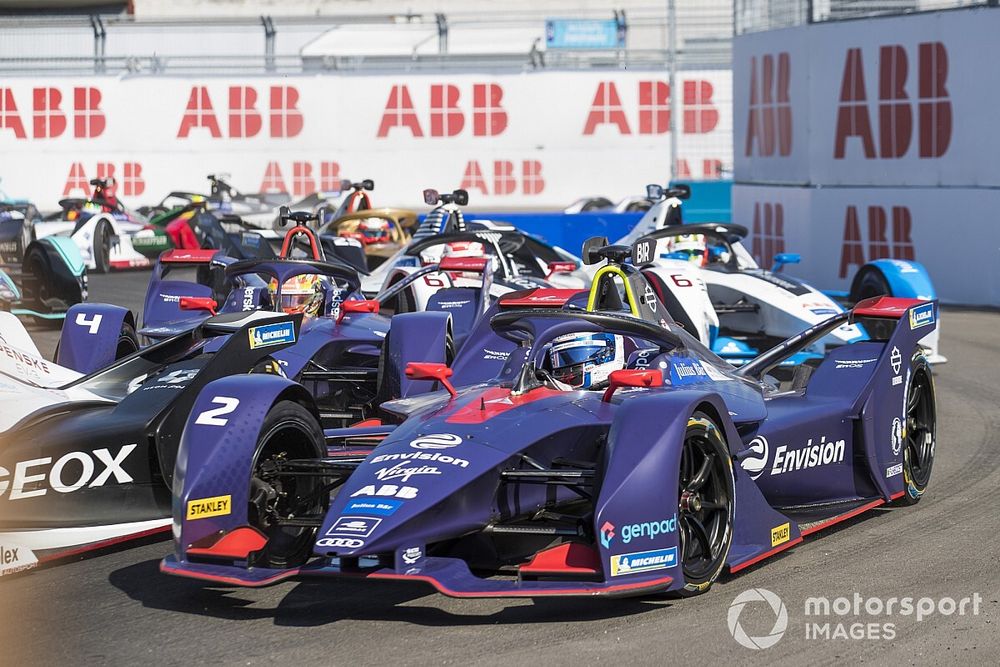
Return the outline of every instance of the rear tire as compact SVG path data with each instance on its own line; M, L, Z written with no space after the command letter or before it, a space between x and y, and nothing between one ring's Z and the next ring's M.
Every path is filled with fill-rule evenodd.
M724 569L733 538L733 514L735 486L731 457L721 431L707 415L696 411L688 420L678 475L679 501L678 510L678 527L680 542L680 563L686 585L675 593L681 597L688 597L707 592Z
M277 403L270 409L263 423L252 465L248 513L249 523L268 537L267 546L250 560L252 566L280 569L294 568L307 561L311 554L317 528L311 527L292 527L279 525L275 520L279 517L313 515L323 512L328 504L328 494L322 494L309 500L303 500L319 489L322 483L317 477L279 478L267 475L263 469L266 463L284 459L320 458L325 455L325 441L321 427L312 413L301 405L292 401L285 400Z
M110 269L111 237L111 229L109 224L105 221L101 220L96 227L93 240L93 254L96 272L101 273L108 273Z

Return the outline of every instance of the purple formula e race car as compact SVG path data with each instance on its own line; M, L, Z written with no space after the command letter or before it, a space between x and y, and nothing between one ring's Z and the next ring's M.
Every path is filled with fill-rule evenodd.
M736 370L671 321L640 272L625 262L629 247L587 245L584 262L606 262L587 291L534 289L507 295L494 304L451 364L409 363L406 380L424 388L382 406L387 418L357 427L320 431L310 405L288 400L290 380L276 376L231 376L204 386L185 425L175 473L173 512L175 551L161 563L162 572L211 582L260 587L292 577L348 577L423 582L456 597L633 595L664 591L686 596L705 592L724 571L735 572L791 547L827 526L882 504L915 504L927 488L934 458L936 421L933 376L917 342L937 325L937 303L884 297L869 299L783 342ZM816 367L805 366L780 384L769 373L786 359L846 323L864 324L871 339L831 349Z

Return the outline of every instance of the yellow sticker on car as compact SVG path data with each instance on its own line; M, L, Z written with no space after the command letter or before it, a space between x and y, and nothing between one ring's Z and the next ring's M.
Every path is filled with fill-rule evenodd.
M790 540L790 523L785 523L783 524L771 529L771 544L773 548Z
M186 517L189 520L194 520L227 515L231 514L231 495L220 496L193 500L188 501Z

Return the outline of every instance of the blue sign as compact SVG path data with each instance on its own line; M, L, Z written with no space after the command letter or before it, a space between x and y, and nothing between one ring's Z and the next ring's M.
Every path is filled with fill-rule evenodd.
M546 23L546 48L585 49L612 49L623 48L625 44L625 29L616 20L584 19L548 19Z
M911 330L935 323L934 303L927 303L913 308L910 312L910 326Z
M359 499L350 501L344 509L345 513L349 512L361 514L384 516L388 516L392 514L401 506L403 501L394 499Z

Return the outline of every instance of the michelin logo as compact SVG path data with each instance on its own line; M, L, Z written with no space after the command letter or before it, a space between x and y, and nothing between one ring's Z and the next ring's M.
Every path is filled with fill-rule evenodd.
M911 309L909 317L911 330L912 330L935 323L934 303L927 303Z
M253 327L249 329L250 348L254 349L276 345L295 342L295 330L293 322L283 322Z
M662 549L616 555L610 557L610 564L611 576L619 576L671 568L677 566L677 546L666 549Z

